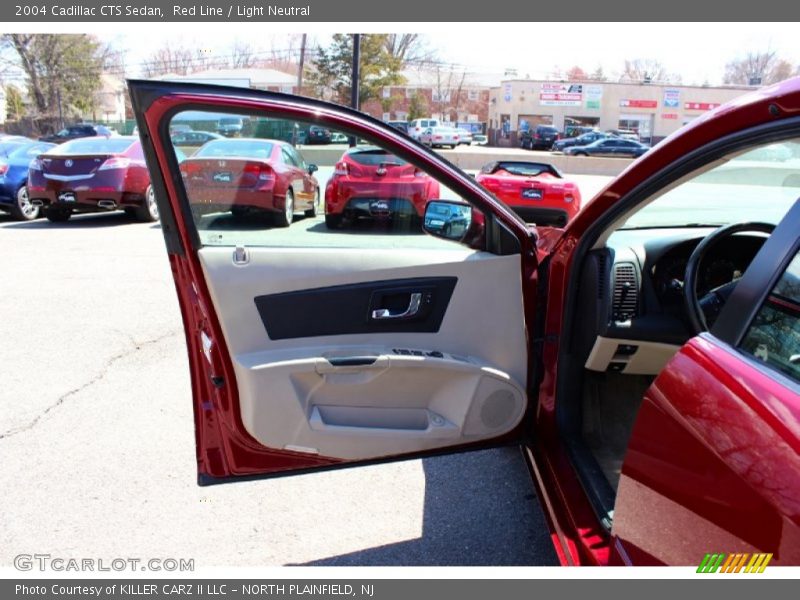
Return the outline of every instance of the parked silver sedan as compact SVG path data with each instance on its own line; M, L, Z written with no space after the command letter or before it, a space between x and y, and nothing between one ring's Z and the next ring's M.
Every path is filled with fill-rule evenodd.
M445 147L455 148L459 144L460 132L454 128L444 127L429 128L423 131L420 136L419 141L424 144L432 148Z

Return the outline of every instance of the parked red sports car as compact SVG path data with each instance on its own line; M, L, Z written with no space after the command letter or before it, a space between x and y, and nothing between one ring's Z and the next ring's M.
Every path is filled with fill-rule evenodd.
M387 125L351 109L310 99L255 90L139 80L129 84L165 226L163 231L185 325L192 381L197 468L201 485L254 479L263 476L518 443L528 463L559 559L565 564L700 564L704 556L770 554L771 564L800 565L800 186L794 161L781 159L774 147L800 155L800 77L740 97L699 117L637 160L587 204L563 229L531 226L460 169ZM232 228L199 242L176 164L166 125L180 111L237 111L260 119L342 128L418 168L458 197L428 202L428 236L321 234L313 227L289 237Z
M230 211L236 216L243 216L254 211L263 212L274 216L276 224L287 228L292 222L295 211L303 211L306 216L316 216L320 198L319 185L313 174L317 169L316 165L308 164L297 149L282 141L251 138L224 138L207 142L194 155L181 162L180 171L185 183L187 195L195 213Z
M438 182L413 165L382 148L374 146L357 146L345 152L335 167L333 175L327 182L325 197L325 221L329 228L340 228L345 219L352 221L360 217L383 219L399 216L408 216L422 219L427 201L438 197L440 188Z
M520 161L498 161L486 164L476 176L476 180L509 206L526 222L563 227L579 212L581 204L580 191L575 183L564 180L560 172L553 166L547 163Z
M45 216L52 222L62 222L68 220L73 213L103 212L123 209L142 221L156 221L159 217L148 170L145 163L139 138L130 136L119 136L111 137L99 136L76 139L57 146L31 162L28 179L28 192L32 205L43 207Z

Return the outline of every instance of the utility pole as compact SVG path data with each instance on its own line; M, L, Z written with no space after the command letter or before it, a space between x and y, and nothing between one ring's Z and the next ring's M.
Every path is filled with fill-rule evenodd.
M62 106L60 86L56 90L58 106L59 116L59 130L64 128L63 111Z
M302 96L303 75L307 34L303 33L302 36L299 63L297 79L297 94Z
M351 77L351 105L355 110L359 110L359 90L360 68L360 34L353 34L352 72ZM349 142L350 147L356 146L357 139L350 135Z
M359 91L360 69L360 34L354 34L353 37L352 73L351 84L351 107L359 111Z
M297 94L302 95L303 74L307 34L302 34L300 53L297 80ZM296 147L299 127L297 123L295 123L292 129L291 143L293 147Z

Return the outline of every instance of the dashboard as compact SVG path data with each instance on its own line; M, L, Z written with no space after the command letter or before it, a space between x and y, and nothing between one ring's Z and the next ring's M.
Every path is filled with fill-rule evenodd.
M710 249L699 269L697 284L698 297L702 297L713 289L740 278L762 245L765 238L752 235L740 235L721 240L717 245ZM698 244L700 239L693 239L672 248L651 267L650 271L655 292L663 308L671 308L677 305L683 306L683 287L686 268L690 256Z
M685 307L683 293L686 265L696 246L709 234L714 231L713 227L617 230L608 237L605 247L591 252L582 272L579 294L580 310L577 344L588 353L587 368L604 371L613 370L624 373L656 374L673 353L694 335ZM698 276L698 296L702 297L711 290L741 277L767 237L756 232L737 234L721 240L709 250L700 265Z

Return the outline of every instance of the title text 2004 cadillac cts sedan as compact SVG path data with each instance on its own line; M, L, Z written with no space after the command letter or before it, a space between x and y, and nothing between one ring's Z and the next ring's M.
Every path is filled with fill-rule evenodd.
M80 138L55 147L31 162L28 177L28 193L32 204L43 208L45 216L51 221L60 222L68 220L73 213L104 212L118 210L124 210L141 221L158 221L158 211L139 139L131 136Z
M771 563L800 565L800 78L742 97L699 118L639 159L587 204L563 229L532 227L460 169L395 130L360 113L319 101L252 90L162 82L131 82L131 96L158 194L168 252L186 328L193 387L199 483L206 485L298 471L514 443L524 451L545 510L558 556L564 564L699 564L706 553L772 553ZM427 203L428 236L309 230L304 237L267 229L210 229L206 220L191 219L191 190L183 184L170 140L162 136L172 115L191 110L239 112L244 116L340 128L416 166L440 184L441 197ZM462 220L457 228L445 228L436 216L448 208ZM791 149L791 158L763 151L776 143Z

